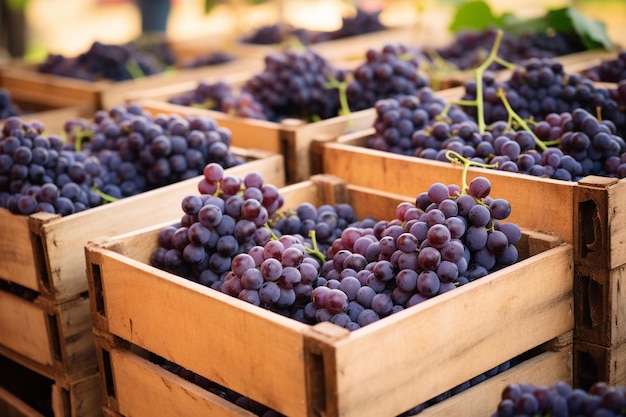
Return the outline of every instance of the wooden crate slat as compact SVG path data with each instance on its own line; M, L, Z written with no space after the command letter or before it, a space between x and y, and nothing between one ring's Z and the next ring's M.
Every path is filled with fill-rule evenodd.
M44 415L34 409L7 390L0 386L0 415L7 417L44 417Z
M589 389L595 382L602 381L607 382L608 384L620 386L626 385L626 342L621 344L609 347L603 346L593 343L574 339L574 384L578 387L585 389Z
M219 417L252 417L256 415L246 411L232 403L192 383L149 361L122 349L115 349L110 352L111 366L120 414L127 416L146 417L154 416L155 410L161 410L163 416L169 416L184 415L190 417L214 416Z
M38 290L37 269L41 261L35 258L36 249L32 246L36 244L36 239L31 236L29 224L29 218L26 216L17 216L11 213L6 209L0 207L0 227L3 237L0 241L0 278L14 282L28 288Z
M52 367L56 364L52 349L48 341L48 322L46 312L35 304L5 291L0 291L0 344L8 349L17 352L42 364Z
M89 299L86 295L59 304L51 302L41 296L34 301L29 301L5 291L0 291L1 306L0 329L0 349L3 354L41 373L55 378L66 377L73 379L96 372L97 365L94 350Z

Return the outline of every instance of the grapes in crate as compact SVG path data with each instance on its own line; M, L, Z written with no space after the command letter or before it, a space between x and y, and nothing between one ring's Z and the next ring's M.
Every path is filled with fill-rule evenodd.
M602 60L599 64L593 66L583 71L583 75L596 82L601 82L618 83L623 80L626 80L626 50L621 50L616 57Z
M215 163L227 168L246 162L230 150L231 136L230 130L218 126L213 119L199 116L190 117L159 115L153 118L139 106L131 104L96 113L93 120L79 118L67 120L64 128L65 139L58 135L46 135L44 126L38 121L26 122L16 116L6 119L0 137L0 205L17 214L31 214L40 211L68 215L109 202L200 175L207 163Z
M492 417L555 416L579 416L583 417L590 416L599 417L597 416L614 417L626 415L626 387L610 385L604 382L597 382L587 390L580 388L574 388L562 380L549 385L535 385L528 383L509 384L503 391L500 400Z
M277 52L266 55L264 69L247 80L242 87L242 91L248 94L263 106L263 111L269 120L278 121L287 118L297 118L305 120L326 119L338 115L340 105L338 89L328 87L328 83L335 81L344 81L345 71L336 68L330 61L311 49L301 49L290 48L282 52Z
M0 120L8 118L14 116L18 116L20 113L19 108L13 103L11 95L8 90L4 89L0 89Z

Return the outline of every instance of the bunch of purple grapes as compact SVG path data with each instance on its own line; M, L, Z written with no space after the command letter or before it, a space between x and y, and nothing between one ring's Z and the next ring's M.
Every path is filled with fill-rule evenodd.
M311 302L304 307L305 318L311 323L329 321L346 328L354 330L483 276L517 261L518 253L515 245L522 236L518 225L500 222L509 216L511 208L507 200L490 197L491 185L485 177L476 177L471 182L466 193L461 193L459 187L435 183L427 191L417 195L415 203L405 202L398 206L395 219L378 221L373 228L347 227L326 253L327 260L322 266L321 275L327 282L313 290Z
M383 99L396 98L407 95L417 95L420 89L429 86L429 79L419 72L419 62L422 56L420 51L402 44L386 44L381 50L369 49L366 53L364 62L351 71L352 79L347 83L346 94L350 109L354 111L373 107L378 100Z
M504 389L497 407L497 411L493 413L491 417L514 417L537 416L567 417L571 416L592 417L614 417L626 415L626 387L612 386L604 382L597 382L587 390L580 388L572 388L567 382L559 381L549 385L534 385L529 383L511 384Z
M346 16L342 17L342 24L340 28L329 33L330 39L338 39L370 33L379 32L388 28L381 22L380 17L382 10L374 10L369 12L357 6L354 16Z
M0 89L0 120L8 118L14 116L19 116L20 112L19 108L13 103L11 95L9 91L5 89Z
M344 80L345 72L335 67L330 61L311 49L307 48L303 50L291 49L266 55L264 69L247 80L241 90L249 94L262 105L263 109L269 120L276 121L291 117L307 120L318 119L326 119L338 115L340 106L338 89L327 86L328 82Z
M220 126L211 118L204 116L188 116L159 114L154 117L137 104L128 104L96 112L92 122L82 119L71 119L66 122L65 131L71 142L81 141L81 148L98 157L107 168L109 177L107 183L119 187L116 197L124 197L201 175L206 165L212 163L217 163L226 168L246 162L230 150L232 138L230 130Z
M618 83L623 80L626 80L626 50L622 50L613 58L602 60L599 64L587 69L582 72L585 77L597 82L605 82Z
M8 209L13 213L26 215L42 211L67 215L103 204L103 199L92 188L93 183L102 185L107 182L107 170L98 159L86 152L67 149L59 136L53 135L44 135L44 125L37 121L26 122L15 116L6 120L0 133L0 206Z
M520 34L504 33L501 45L498 52L499 57L508 62L516 63L533 58L551 58L586 50L578 35L560 32L546 33L525 32ZM497 30L493 28L476 31L462 31L457 33L453 41L442 47L435 49L435 54L426 52L433 60L440 57L462 70L475 68L482 64L489 53L496 38ZM495 63L489 68L494 70L503 68L500 64Z
M39 72L91 81L95 81L103 79L115 81L122 81L134 79L134 73L128 68L132 65L137 67L143 76L157 74L163 72L167 66L152 55L140 52L137 48L130 44L107 44L95 41L88 50L74 57L67 57L60 54L49 54L43 62L38 65Z
M493 73L485 72L482 78L483 90L483 114L486 123L508 120L509 114L501 98L497 92L502 89L511 108L523 119L544 120L549 113L571 112L580 107L592 113L601 115L602 119L616 121L623 117L623 112L612 98L609 89L594 85L593 81L579 74L565 72L562 63L555 59L542 59L534 58L522 62L515 68L508 79L500 82L496 81ZM475 80L465 82L465 93L462 100L475 100L478 87ZM476 106L463 106L467 113L478 118ZM616 126L619 135L626 133L625 126L619 122Z
M380 99L375 103L376 117L374 124L375 134L368 139L367 146L374 149L405 155L415 155L419 153L418 148L427 148L437 150L441 148L440 142L448 138L449 129L442 133L442 139L438 140L437 136L429 135L428 143L422 144L414 138L416 132L429 126L438 123L437 119L448 102L434 94L431 88L425 86L415 94L396 98ZM453 106L447 114L457 123L471 118L457 106ZM440 129L435 129L436 134Z
M191 195L184 198L181 203L183 214L179 223L162 229L159 238L159 247L152 253L151 264L165 270L217 289L221 286L225 277L231 270L233 258L242 253L246 253L260 241L266 241L268 231L264 226L267 221L283 204L283 198L276 187L270 184L265 184L261 175L257 173L249 173L242 179L229 175L225 175L223 167L216 163L210 163L203 169L203 177L198 184L199 195Z
M222 81L217 81L212 83L205 81L200 81L196 87L192 90L187 91L180 95L172 97L167 101L174 104L192 107L200 107L218 111L235 116L265 120L269 119L264 113L263 107L250 93L243 91L236 92L232 85Z

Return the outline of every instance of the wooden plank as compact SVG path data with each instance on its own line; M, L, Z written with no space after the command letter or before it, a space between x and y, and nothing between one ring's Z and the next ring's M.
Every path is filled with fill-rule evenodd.
M497 411L497 406L501 398L502 391L510 384L518 384L522 381L536 386L549 385L562 380L572 386L572 346L559 352L544 352L507 370L437 404L429 407L420 413L420 417L445 417L449 416L482 417L489 416Z
M323 172L343 178L348 183L387 191L416 196L435 182L441 182L445 184L460 184L462 177L462 167L445 162L435 161L374 150L362 146L345 143L339 138L337 142L324 142L323 147ZM503 171L478 168L469 168L467 178L468 182L476 176L488 177L492 185L492 196L509 200L513 209L508 219L526 228L555 233L569 243L574 243L573 225L574 221L574 195L576 183L508 173Z
M54 367L56 363L48 334L48 321L46 312L40 307L11 293L0 291L0 345L29 358L46 366Z
M247 411L223 398L206 390L139 356L135 355L130 351L119 349L115 349L110 352L111 367L119 408L119 413L126 416L147 417L153 416L157 413L163 416L176 416L201 417L205 416L226 417L252 417L256 414Z
M100 377L97 372L85 378L77 381L71 384L69 388L65 388L56 384L52 385L52 408L54 412L54 417L61 417L65 416L76 417L102 417L102 402L100 382Z
M0 230L2 230L3 237L10 236L10 239L4 238L0 240L0 278L11 281L31 289L38 290L37 269L40 263L35 257L36 249L33 247L36 243L30 232L29 219L27 216L17 216L11 213L6 208L0 208Z
M400 312L341 337L334 332L336 326L329 323L320 323L307 332L307 353L323 363L325 374L321 380L311 384L325 384L325 397L314 402L319 407L314 414L333 416L379 416L381 412L380 398L387 398L385 412L393 415L398 414L418 403L425 401L521 353L573 328L572 299L572 245L564 245L535 256L406 310Z
M91 324L89 299L86 295L58 304L53 303L41 297L32 302L5 291L0 291L0 344L0 351L15 360L33 368L38 372L54 377L65 376L75 379L96 372L97 368Z

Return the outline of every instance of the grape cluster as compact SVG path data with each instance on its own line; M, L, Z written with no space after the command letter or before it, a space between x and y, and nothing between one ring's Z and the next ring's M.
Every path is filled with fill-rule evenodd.
M192 107L200 107L218 111L235 116L264 120L268 119L264 112L263 107L251 94L244 91L235 91L232 85L222 81L216 81L211 83L206 81L199 81L196 87L177 96L171 97L168 101L174 104Z
M264 69L247 80L241 90L248 93L263 106L263 109L269 120L277 121L290 117L311 120L316 118L325 119L336 116L339 111L339 94L337 89L328 87L327 83L334 80L340 81L344 80L345 71L340 70L325 58L311 49L298 50L293 48L280 52L271 53L265 56L265 64Z
M13 103L11 95L9 91L5 89L0 88L0 120L9 118L13 116L18 116L20 113L19 108Z
M510 384L503 390L500 401L497 406L497 411L493 413L491 417L512 417L541 416L564 417L575 416L614 417L626 415L626 387L612 386L604 382L597 382L588 390L573 388L566 382L559 381L549 385L535 385L528 383Z
M508 119L509 114L502 100L498 95L498 90L502 89L511 108L523 119L543 120L550 113L570 112L578 108L582 108L596 115L599 110L603 119L616 120L621 111L615 101L611 99L609 89L593 85L593 81L579 74L567 73L561 62L555 59L545 59L533 58L520 63L513 71L508 79L500 82L496 81L493 73L488 72L484 73L482 78L483 100L483 113L485 121L489 123ZM462 100L475 100L478 87L475 80L465 82L465 94ZM465 111L473 117L477 117L477 108L473 106L464 106ZM623 133L623 126L617 125L618 133Z
M386 26L380 21L380 10L369 12L357 6L354 15L342 17L342 24L338 29L331 31L320 31L297 28L290 24L278 23L260 26L247 36L242 39L243 43L266 45L280 44L286 42L291 38L295 38L303 45L309 45L327 41L339 39L385 30Z
M387 44L379 50L369 48L365 55L365 61L351 71L351 78L348 82L346 89L346 95L350 109L354 111L373 107L378 99L395 98L406 95L415 95L423 88L429 85L429 79L419 71L420 52L416 49L408 47L402 44Z
M137 75L133 73L132 66L136 67L142 76L157 74L165 71L165 65L151 54L141 53L131 44L107 44L95 41L88 50L74 57L67 57L60 54L49 53L44 61L37 66L39 72L74 78L90 81L95 81L103 79L115 81L122 81L134 79Z
M587 69L582 72L585 77L597 82L606 82L617 83L626 79L626 50L621 50L616 57L602 60L599 64Z
M516 63L533 58L551 58L585 50L584 46L577 35L560 32L549 33L541 32L526 32L520 34L504 33L501 46L498 50L498 54L504 61ZM434 53L427 50L426 54L433 60L442 58L447 62L462 70L475 68L482 64L489 53L496 37L497 29L490 28L478 31L461 31L456 34L454 40L445 46L435 49ZM491 70L502 69L501 65L495 63L490 66Z
M232 139L230 130L217 125L213 119L203 116L183 116L174 114L153 116L136 104L125 104L106 110L97 111L91 121L82 118L68 120L65 125L65 133L72 143L80 142L80 147L97 156L107 168L109 177L107 183L112 185L105 192L117 198L133 195L152 189L201 175L206 165L210 163L217 163L226 168L240 164L245 161L233 153L230 149Z
M415 155L419 153L418 148L426 147L432 149L437 149L441 148L439 141L433 142L438 137L433 135L433 139L427 143L423 144L419 142L418 138L414 139L417 131L437 123L437 119L447 104L445 100L435 95L430 87L424 87L415 94L395 98L381 99L377 101L374 107L376 111L376 118L374 124L375 134L368 139L367 146L374 149L406 155ZM457 123L471 118L456 105L448 113ZM441 135L441 142L448 138L447 132L438 133L440 129L435 129L435 135Z
M516 262L518 254L515 245L521 237L520 228L513 223L500 223L510 215L511 206L505 199L495 199L490 196L491 184L485 177L476 177L470 183L466 193L460 193L459 187L435 183L416 197L415 203L405 202L397 207L395 220L379 220L373 228L364 229L347 227L327 252L327 261L322 265L321 274L327 283L313 289L311 302L305 306L305 317L310 323L329 321L352 330L356 329L486 275L493 271Z
M275 186L263 183L263 177L257 173L249 173L242 179L229 175L225 175L223 167L216 163L210 163L203 169L203 177L198 184L199 195L191 195L184 198L181 203L184 214L178 224L169 226L162 230L159 237L159 246L152 254L151 263L160 268L217 289L221 286L226 276L231 270L233 260L238 254L246 253L260 241L265 242L267 237L264 225L267 221L283 204L283 198Z
M103 203L102 197L91 188L93 184L105 185L107 171L98 159L88 153L67 148L59 136L43 134L44 125L37 121L26 122L15 116L7 119L4 124L0 136L0 207L4 207L17 214L30 214L41 211L68 215Z

